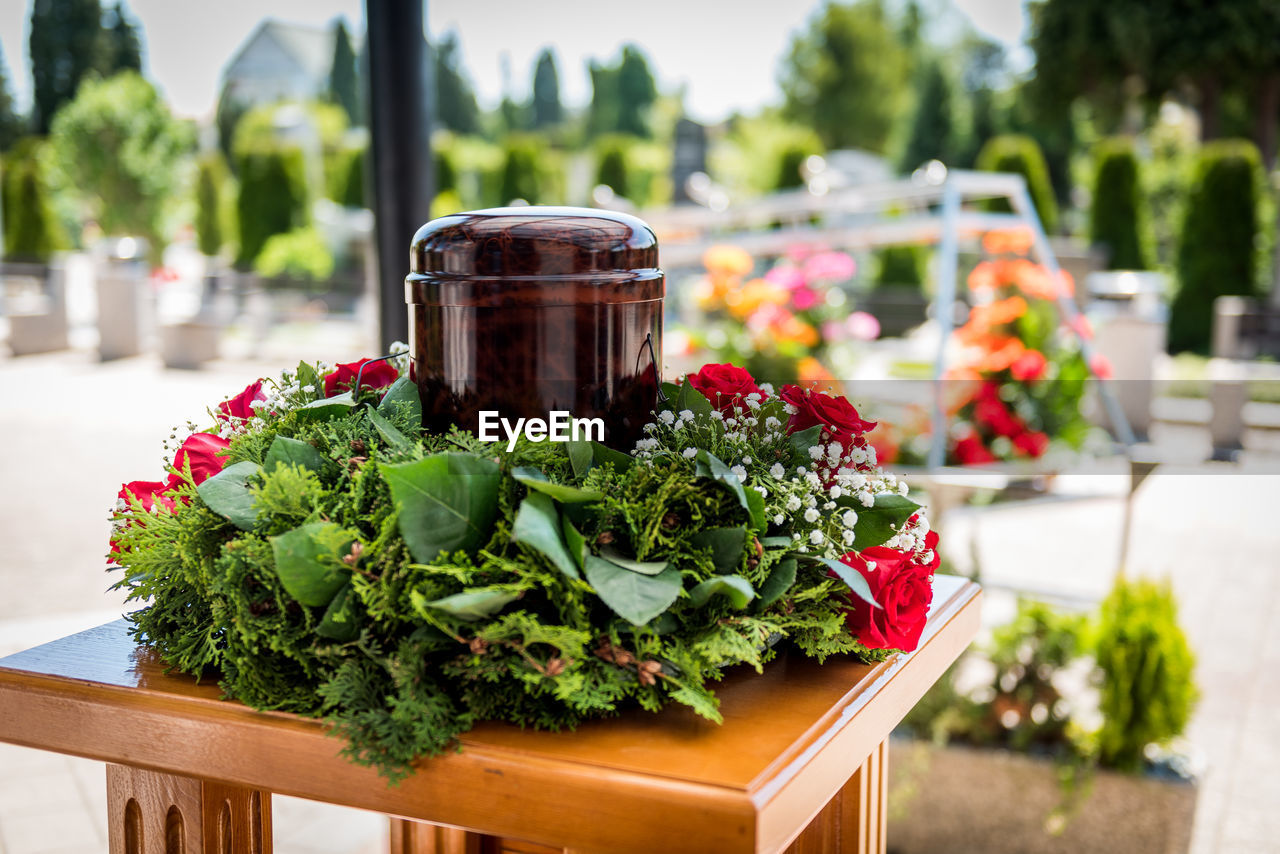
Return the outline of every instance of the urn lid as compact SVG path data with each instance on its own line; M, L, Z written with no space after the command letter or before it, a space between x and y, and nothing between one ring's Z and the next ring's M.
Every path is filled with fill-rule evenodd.
M617 274L632 274L621 278L659 279L657 240L652 230L639 218L620 212L573 207L525 206L472 211L437 218L423 225L413 237L410 262L411 276L497 278L526 277L619 278Z

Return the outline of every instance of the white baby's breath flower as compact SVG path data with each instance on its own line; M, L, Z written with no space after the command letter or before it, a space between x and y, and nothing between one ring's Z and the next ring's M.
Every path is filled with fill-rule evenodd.
M773 522L777 525L781 525L785 523L786 518L784 514L778 512L773 518Z
M724 417L722 413L717 410L713 410L711 413L711 419L718 421L723 421Z
M838 485L832 485L829 491L830 496L834 499L838 499L843 493L842 488Z
M659 413L659 418L664 424L671 425L675 420L675 414L669 410L664 410Z
M309 384L302 387L300 390L308 394L316 392L316 388L313 384Z
M820 460L825 450L820 446L811 446L808 450L808 455L815 461Z
M697 454L697 449L692 447L686 449L682 452L682 456L688 459L694 458Z
M804 518L807 523L813 523L817 521L820 515L816 509L812 508L805 509Z
M898 493L903 496L907 495L909 491L909 485L905 482L898 482Z
M779 463L774 463L769 470L769 474L776 479L782 479L785 475L785 468Z
M841 519L843 525L848 528L853 528L856 526L858 519L857 513L853 510L849 509L842 514Z
M693 421L695 417L694 413L688 409L684 409L678 413L680 418L687 421Z
M752 458L749 456L743 456L742 462L744 465L748 465L752 464Z
M739 478L740 481L745 481L747 477L747 471L742 465L736 465L730 468L730 472Z
M775 416L768 416L765 420L765 425L766 429L773 430L781 427L781 422Z
M874 495L869 491L866 491L859 493L858 498L864 507L870 507L874 506L875 500Z
M771 397L775 395L775 387L770 383L766 382L758 384L760 388L765 395Z
M766 488L760 485L757 485L753 487L763 498L768 498L768 493Z
M875 561L866 561L866 566L868 571L874 571L877 565Z
M821 530L816 529L810 532L809 539L810 543L817 545L821 544L824 540L824 536Z
M791 495L786 499L785 507L787 511L792 512L798 511L801 508L802 504L799 498L795 495Z

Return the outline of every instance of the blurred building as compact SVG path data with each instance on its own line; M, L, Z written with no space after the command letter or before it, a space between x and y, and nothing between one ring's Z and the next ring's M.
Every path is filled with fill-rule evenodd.
M266 19L254 31L228 64L224 72L224 95L246 106L289 100L305 100L321 96L327 91L334 50L335 28L307 26Z

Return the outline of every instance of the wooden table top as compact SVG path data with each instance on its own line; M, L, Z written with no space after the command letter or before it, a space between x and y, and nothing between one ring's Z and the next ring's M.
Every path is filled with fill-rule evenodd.
M0 659L0 741L280 793L571 848L623 852L778 851L797 835L974 637L979 625L980 587L958 577L936 576L934 608L917 651L872 666L837 657L821 665L797 655L782 655L761 673L736 667L717 688L725 724L716 726L675 705L655 715L637 709L562 733L524 731L507 724L481 724L461 739L461 752L420 761L417 772L396 786L337 755L342 745L321 722L283 713L261 713L222 698L217 685L166 672L154 650L133 644L123 620Z

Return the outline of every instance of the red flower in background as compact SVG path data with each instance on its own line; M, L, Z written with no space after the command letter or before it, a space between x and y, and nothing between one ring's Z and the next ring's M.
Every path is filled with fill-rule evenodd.
M996 458L987 448L976 433L972 432L956 441L954 450L955 456L961 465L981 465L995 462Z
M934 553L931 564L918 563L915 555L880 546L844 554L839 561L859 572L866 580L874 598L882 607L877 609L856 596L850 596L850 606L846 612L846 623L850 631L869 649L896 649L911 651L916 649L926 621L933 594L931 577L939 559L936 551L937 535L931 532L925 540Z
M993 382L984 382L975 396L973 415L975 422L990 427L996 434L1012 438L1025 431L1025 426L1020 418L1013 414L999 396L999 385Z
M174 506L173 499L164 494L171 484L166 481L135 481L122 485L117 497L127 504L132 503L131 498L140 502L145 510L149 512L158 504L172 510Z
M783 387L779 395L781 399L795 407L796 411L790 418L787 425L787 433L798 432L820 424L827 428L834 440L839 442L846 452L856 445L863 434L875 428L876 422L864 421L847 399L809 390L796 385L788 385Z
M266 396L262 389L262 380L256 380L236 396L218 405L218 416L220 420L230 420L231 418L244 419L252 418L256 414L251 404L256 401L265 400Z
M1026 382L1037 380L1044 375L1047 367L1047 360L1043 353L1037 350L1025 350L1010 366L1009 370L1015 379Z
M371 363L372 359L365 358L353 363L340 363L324 380L325 398L332 397L344 391L350 390L353 386L362 366L369 365L360 377L361 389L379 389L390 385L398 379L399 374L395 367L386 361Z
M1031 457L1036 458L1044 454L1048 447L1050 439L1045 432L1028 430L1012 438L1012 443L1017 450Z
M734 406L745 407L745 397L751 393L759 394L761 401L767 399L767 395L758 385L750 373L744 369L728 364L707 364L699 371L688 375L687 382L705 397L725 415L731 414Z

